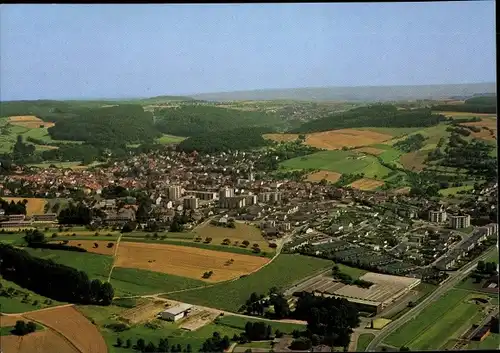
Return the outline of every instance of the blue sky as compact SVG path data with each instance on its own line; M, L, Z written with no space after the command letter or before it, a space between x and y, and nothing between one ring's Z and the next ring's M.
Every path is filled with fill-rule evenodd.
M404 85L455 83L496 82L495 10L493 1L427 3L281 4L141 5L0 5L0 99L121 98L259 89L331 86Z

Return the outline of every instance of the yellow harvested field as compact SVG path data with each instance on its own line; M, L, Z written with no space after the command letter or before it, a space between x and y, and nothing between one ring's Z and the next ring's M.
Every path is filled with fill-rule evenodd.
M287 142L294 141L299 138L297 137L300 135L296 134L264 134L263 137L267 139L270 139L274 141L281 142Z
M48 128L54 126L55 124L51 122L45 122L37 117L35 116L12 116L8 118L9 123L13 125L21 126L29 128L38 128L42 126Z
M453 117L471 117L475 116L482 117L496 117L497 115L498 114L484 113L479 113L463 112L443 111L433 111L433 113Z
M109 255L113 255L115 250L115 246L116 246L114 241L103 241L81 240L70 240L67 245L79 247L85 249L89 252L98 254ZM108 247L109 242L113 244L113 247ZM59 244L59 241L54 242ZM95 244L98 244L96 249Z
M38 322L62 335L76 347L80 352L107 353L107 346L102 336L95 325L92 324L88 319L72 306L68 306L24 314L23 316L34 321ZM50 352L63 352L57 349Z
M367 178L363 178L358 180L357 180L349 185L350 187L361 190L372 190L383 185L385 183L382 181Z
M310 146L329 150L335 150L340 149L343 147L359 147L383 142L394 138L390 135L372 131L356 129L341 129L337 130L333 130L308 134L307 133L305 143ZM298 138L299 134L268 134L263 137L278 141L292 141Z
M492 118L482 118L482 120L478 122L471 122L460 124L466 126L475 126L481 128L481 132L475 132L471 131L472 137L488 140L492 140L490 141L496 140L497 134L497 120ZM482 128L484 127L490 129L488 130ZM493 133L490 132L492 129Z
M115 262L115 267L136 268L186 277L205 280L209 282L215 282L229 280L254 271L258 269L269 261L269 258L218 251L209 250L185 246L181 246L162 244L122 242L118 248L117 256ZM202 279L203 274L208 271L213 271L213 275L208 279ZM233 259L232 263L228 263Z
M15 325L16 321L21 320L23 319L21 315L15 315L17 316L11 315L0 315L0 327L4 327L13 326Z
M1 336L0 345L1 352L10 353L50 353L54 352L61 353L83 353L80 351L61 336L55 332L49 329L42 330L23 336L7 335L9 336Z
M383 149L381 149L373 147L363 147L355 150L357 151L373 155L377 155L377 156L385 152Z
M30 216L34 214L44 214L44 207L47 202L47 200L42 198L33 198L11 197L3 197L3 199L9 202L12 201L17 202L21 201L22 202L25 198L28 202L27 207L27 215Z
M325 179L329 182L333 183L337 182L340 178L342 174L336 172L324 170L320 170L320 171L313 173L312 173L308 175L306 180L312 182L319 182L324 179Z

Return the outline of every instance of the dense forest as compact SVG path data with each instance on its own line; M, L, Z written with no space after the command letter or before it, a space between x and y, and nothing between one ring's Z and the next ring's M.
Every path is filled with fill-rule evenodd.
M304 133L325 131L337 129L367 127L427 127L436 125L442 121L447 120L444 116L437 114L432 114L431 110L426 108L410 110L398 110L396 106L388 104L377 104L369 106L356 108L340 113L334 113L327 117L307 122L292 132L299 133Z
M249 127L247 128L237 128L230 130L216 131L199 134L188 138L179 143L177 147L179 151L190 152L195 151L203 153L209 153L233 150L247 150L261 147L271 144L261 136L268 131L268 129L259 127Z
M450 105L436 105L432 107L433 110L438 111L455 111L459 112L482 113L488 113L495 114L497 107L497 96L482 96L478 97L475 97L465 100L464 104Z
M185 105L175 109L160 109L155 111L156 123L156 127L163 133L181 136L199 136L205 133L217 133L226 130L230 130L244 127L273 126L279 125L283 122L276 114L252 111L247 111L203 105Z
M24 250L15 248L10 245L0 243L0 273L5 279L13 282L22 287L44 296L60 301L74 303L107 305L111 304L114 294L114 290L110 283L102 282L98 279L90 280L85 272L64 265L58 264L52 261L34 257Z
M49 128L48 131L51 137L56 140L64 140L83 141L96 146L109 146L122 145L125 143L137 143L149 141L161 135L155 128L152 114L146 111L139 105L128 104L101 108L82 108L77 111L77 116L70 118L50 118L44 117L45 120L56 122L55 126Z

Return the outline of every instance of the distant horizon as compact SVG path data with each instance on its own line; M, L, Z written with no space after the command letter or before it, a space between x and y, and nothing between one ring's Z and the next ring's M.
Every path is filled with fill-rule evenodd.
M434 84L402 85L386 85L368 86L370 85L362 86L327 86L305 87L273 88L263 88L244 90L212 92L201 92L189 94L181 94L169 93L151 96L141 96L119 97L86 97L52 98L24 99L0 100L0 102L23 101L51 100L58 101L108 101L131 100L150 99L160 97L180 97L193 98L200 95L223 94L246 92L271 91L278 90L284 90L282 91L290 90L339 88L366 88L389 87L408 87L443 86L475 85L486 84L492 84L496 85L496 81L491 81L487 82L478 82L456 83ZM487 92L477 92L475 94L485 93ZM492 93L496 94L496 92L489 92L487 93Z
M46 99L63 100L102 99L93 97L113 97L121 99L167 95L189 96L215 93L333 87L373 87L487 83L496 81L495 1L452 1L448 2L386 3L188 4L3 4L0 8L0 101Z

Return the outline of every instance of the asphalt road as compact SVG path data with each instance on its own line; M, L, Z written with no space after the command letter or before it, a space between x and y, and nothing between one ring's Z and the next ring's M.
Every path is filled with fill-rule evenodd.
M381 330L379 334L373 339L367 347L365 351L375 351L379 344L392 333L401 326L418 316L425 308L440 297L454 286L468 274L472 271L480 260L484 260L488 255L492 248L490 248L482 255L452 275L444 282L432 293L426 298L412 309L403 315L398 319L390 323Z

